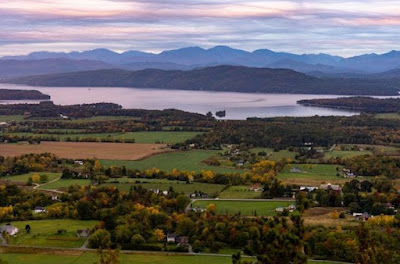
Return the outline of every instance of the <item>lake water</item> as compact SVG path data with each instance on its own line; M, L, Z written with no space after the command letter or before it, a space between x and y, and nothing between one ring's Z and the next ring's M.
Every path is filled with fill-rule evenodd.
M126 88L93 88L55 87L35 87L16 85L0 84L0 89L35 89L51 96L51 100L56 104L66 105L88 103L108 102L120 104L125 108L150 109L165 109L172 108L205 114L209 111L214 112L221 110L226 110L226 115L225 119L245 119L249 117L305 116L311 116L318 115L322 116L335 115L341 115L348 116L357 114L359 113L351 111L325 108L307 107L296 104L296 101L304 99L342 97L337 95L279 94L265 94L222 92L196 91L170 90ZM0 101L0 103L19 103L28 101Z

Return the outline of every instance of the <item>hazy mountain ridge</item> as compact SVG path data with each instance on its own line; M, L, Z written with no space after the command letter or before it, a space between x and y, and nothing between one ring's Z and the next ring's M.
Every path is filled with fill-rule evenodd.
M305 73L319 71L326 73L378 73L395 69L400 68L400 51L392 51L381 55L375 54L368 54L346 58L325 54L304 54L300 55L283 52L276 52L266 49L261 49L250 52L238 49L234 49L227 46L218 46L209 49L205 49L198 47L189 47L180 49L164 51L158 54L135 51L130 51L119 53L105 49L98 49L81 52L60 53L46 52L37 52L21 56L7 56L0 59L0 60L20 60L25 61L61 58L73 60L90 60L101 61L108 64L112 64L116 68L125 68L134 67L134 69L145 69L146 65L150 65L154 68L165 69L177 69L186 70L198 67L206 67L212 65L237 65L249 67L288 68Z
M195 90L245 92L264 93L288 93L311 94L332 94L355 95L397 95L400 88L399 83L384 79L330 78L324 79L314 77L288 69L252 68L240 66L216 66L187 71L173 70L168 71L156 69L151 69L136 71L131 71L116 69L78 72L25 77L3 81L10 83L38 86L73 87L124 87Z
M52 59L42 59L25 61L23 60L0 60L0 78L11 78L30 75L36 75L56 73L74 72L78 71L87 70L92 70L107 69L114 68L115 66L100 61L86 60L74 60L59 58L54 58Z

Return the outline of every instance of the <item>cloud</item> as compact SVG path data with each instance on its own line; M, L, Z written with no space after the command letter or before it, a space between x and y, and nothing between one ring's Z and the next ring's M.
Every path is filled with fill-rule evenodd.
M105 47L119 50L138 49L148 51L158 51L192 45L207 47L222 44L249 50L265 48L301 53L309 52L328 52L347 56L363 52L382 52L399 47L400 7L400 0L366 0L362 1L326 0L308 0L304 1L290 0L274 0L270 1L260 0L145 0L134 1L122 0L39 0L35 1L21 0L0 2L0 55L13 54L41 49L63 51L78 50L99 47Z

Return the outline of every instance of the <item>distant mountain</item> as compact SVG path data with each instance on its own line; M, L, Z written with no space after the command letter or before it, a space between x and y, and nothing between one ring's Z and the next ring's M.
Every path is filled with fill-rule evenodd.
M111 65L100 61L82 60L58 59L42 59L38 60L23 61L17 60L0 60L0 78L11 78L30 75L36 75L54 73L60 73L82 71L88 70L109 69L115 67Z
M397 95L400 88L400 84L379 79L342 79L336 78L322 79L314 77L288 69L253 68L238 66L216 66L186 71L174 70L170 71L151 69L136 71L129 71L117 69L79 72L26 77L3 81L8 83L23 84L35 86L53 86L60 87L64 86L81 87L125 87L194 90L223 91L246 92L273 93L331 94L356 95Z
M0 61L9 60L27 61L27 64L31 64L35 60L61 59L76 60L85 60L96 61L108 64L106 68L116 68L132 70L138 70L150 68L169 70L175 69L184 70L190 70L196 68L223 65L229 65L264 68L286 68L305 73L319 74L322 76L335 76L338 74L345 78L351 78L358 75L379 73L400 68L400 51L394 51L384 54L369 54L347 58L325 54L304 54L300 55L283 52L277 52L266 49L262 49L250 52L225 46L218 46L209 49L205 49L198 47L189 47L180 49L164 51L158 54L142 52L133 50L119 53L106 49L98 49L81 52L60 53L44 52L35 52L28 55L20 56L9 56L1 58ZM0 70L0 76L4 75ZM15 74L21 77L21 74Z

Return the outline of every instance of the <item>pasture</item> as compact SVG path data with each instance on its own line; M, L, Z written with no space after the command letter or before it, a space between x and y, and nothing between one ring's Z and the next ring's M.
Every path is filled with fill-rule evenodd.
M343 167L342 166L322 164L291 164L285 166L282 171L278 174L278 178L289 184L308 185L318 185L325 182L336 183L342 183L348 180L343 178L342 171ZM290 170L295 168L301 170L301 172L291 172ZM340 176L335 176L338 172Z
M4 251L11 251L8 249L0 249L1 254L0 258L8 262L8 264L33 264L31 263L40 264L84 264L97 262L98 258L96 253L75 251L61 251L59 250L50 252L20 253L8 253ZM205 263L220 264L232 264L231 256L201 256L179 255L180 254L170 255L159 253L150 253L146 254L142 253L135 253L133 254L120 254L119 259L121 264L135 263L136 264L201 264ZM333 262L325 261L309 260L308 264L339 264L343 262Z
M0 178L0 179L15 182L19 182L24 183L28 182L29 178L33 178L31 177L36 174L41 175L47 175L48 179L47 183L58 178L62 176L61 175L60 173L38 172L33 172L28 174L16 175L8 176ZM41 183L39 184L43 184L45 183Z
M60 141L67 141L68 137L74 141L80 141L80 139L89 138L94 138L99 141L102 139L117 140L130 140L134 139L136 143L150 143L148 144L156 143L175 144L173 143L183 142L201 133L197 132L192 132L158 131L145 131L137 132L115 133L82 133L82 131L74 130L69 131L64 129L51 129L48 133L44 134L30 133L10 133L9 135L25 136L49 138L52 137L57 139ZM56 134L59 133L67 133L65 134Z
M7 122L16 121L14 122L22 121L24 120L24 116L22 115L0 115L0 122Z
M97 221L91 221L71 220L67 219L57 220L40 220L18 221L10 223L19 229L19 233L11 238L11 245L30 246L39 246L56 247L75 248L80 247L84 243L85 239L76 237L76 233L78 229L84 229L88 228L92 229L97 223ZM29 224L31 228L30 234L25 231L25 226ZM66 230L61 234L56 233L58 230Z
M226 185L203 183L198 183L196 182L188 184L182 181L173 181L165 179L146 179L124 178L119 178L121 179L112 179L107 183L100 185L103 186L111 186L116 187L120 190L129 191L131 186L141 186L147 189L158 189L164 191L164 190L168 191L171 187L177 192L182 192L186 194L191 194L197 191L201 191L210 195L218 194ZM113 180L116 180L120 182L118 183L109 182Z
M229 168L214 166L210 166L203 163L203 161L210 157L219 153L219 151L215 150L192 150L190 151L179 151L166 153L149 157L145 159L137 161L125 161L105 160L101 160L101 164L105 166L124 166L127 168L142 170L157 168L164 171L170 171L173 169L201 172L203 170L212 170L218 173L241 173L244 171L239 169Z
M218 197L222 199L253 199L260 198L261 194L261 192L256 192L252 190L251 191L249 186L230 186L230 187L223 191Z
M216 213L220 215L231 215L239 213L242 215L252 216L256 214L259 216L272 216L276 215L275 209L279 207L285 207L295 203L290 201L262 201L264 200L256 201L234 201L212 200L196 200L192 205L193 208L199 207L200 208L206 208L210 204L216 204Z
M110 143L72 142L43 142L37 145L23 144L0 144L0 156L8 157L8 156L12 157L29 153L42 153L49 152L54 154L59 157L74 159L91 159L95 158L98 159L121 160L138 160L152 155L169 151L164 144L132 144Z
M74 185L82 186L91 184L89 183L92 181L88 179L59 179L59 180L46 184L43 185L38 188L40 190L66 190L69 186Z

